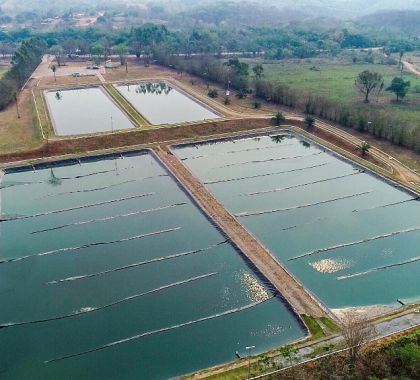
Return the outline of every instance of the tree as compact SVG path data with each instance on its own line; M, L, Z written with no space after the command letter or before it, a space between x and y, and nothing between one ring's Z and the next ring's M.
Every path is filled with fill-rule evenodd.
M54 79L56 82L56 73L57 67L54 63L51 67L51 69L54 75Z
M402 59L404 55L404 51L402 50L400 50L399 55L399 66L401 70L402 73L403 70L403 66L404 68L402 61Z
M376 89L379 91L383 89L384 83L383 77L380 73L374 72L368 70L364 70L366 71L361 72L356 79L355 84L361 93L365 95L365 102L368 103L370 94Z
M63 62L64 56L64 50L62 46L58 45L55 45L50 48L50 53L54 55L58 66L61 66Z
M410 86L410 81L404 81L403 78L399 77L395 77L392 81L390 86L386 88L386 91L389 91L394 93L395 94L397 98L397 103L401 97L402 100L406 95Z
M284 116L281 112L277 112L277 113L273 118L274 121L275 119L276 125L280 125L281 123L285 121L285 117Z
M361 152L362 156L365 156L369 151L369 150L371 147L369 143L365 141L363 141L359 147L358 147Z
M287 345L280 348L280 353L287 361L289 366L293 364L293 361L299 350L291 345Z
M123 44L120 44L113 47L113 52L119 56L120 61L121 65L125 65L127 60L128 51L128 47L127 46Z
M254 73L256 78L259 79L263 76L264 69L262 65L260 64L254 65L252 69Z
M366 318L359 315L354 312L349 311L345 313L344 317L341 324L342 335L344 339L346 345L349 350L349 354L350 364L353 368L359 357L363 344L367 343L375 334L375 330L374 326L369 324Z
M239 76L248 76L249 74L249 67L248 63L240 62L238 58L233 58L228 60L225 64L229 67L233 69L234 73Z
M313 128L314 124L315 124L315 120L313 116L311 115L306 115L304 119L305 124L306 124L309 129Z
M100 62L101 56L104 56L105 52L105 48L102 44L98 43L96 43L91 46L91 54L93 55L93 59L96 64L99 64Z

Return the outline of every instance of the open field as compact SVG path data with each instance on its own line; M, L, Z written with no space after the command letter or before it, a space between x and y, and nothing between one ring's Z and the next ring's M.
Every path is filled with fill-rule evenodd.
M357 107L367 107L362 102L363 98L354 85L354 81L359 73L365 70L376 71L383 75L385 82L385 87L389 85L393 78L400 75L400 72L396 66L390 66L375 64L339 64L335 63L331 64L324 60L306 60L298 64L286 61L282 63L270 64L265 64L264 67L266 77L294 88L309 91L316 94L319 94L329 99L337 101L353 103ZM392 112L402 119L412 124L417 123L420 118L420 94L415 92L415 87L420 85L420 78L404 71L403 76L404 80L409 80L412 84L405 100L399 104L394 102L395 97L391 92L383 91L379 96L375 95L372 96L370 106L388 110Z

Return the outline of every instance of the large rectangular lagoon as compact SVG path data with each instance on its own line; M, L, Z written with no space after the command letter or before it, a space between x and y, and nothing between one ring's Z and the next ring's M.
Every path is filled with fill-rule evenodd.
M118 90L137 110L141 114L153 125L172 124L199 121L207 119L215 119L221 117L202 103L179 91L170 84L166 82L145 82L141 83L115 86Z
M419 274L420 270L420 203L418 198L335 156L318 145L287 134L273 136L249 137L180 147L174 150L183 162L251 233L255 236L309 289L330 307L335 309L376 305L399 306L397 299L407 302L420 300Z
M2 380L29 379L165 379L236 359L235 351L245 355L245 346L255 345L257 353L303 337L305 332L294 314L260 277L202 213L155 158L151 154L140 152L93 160L88 159L19 170L11 170L0 178L0 326L0 376Z
M92 87L90 88L85 88L57 91L47 91L45 95L53 125L56 134L62 136L77 135L113 131L134 128L134 126L128 118L105 92L101 87Z

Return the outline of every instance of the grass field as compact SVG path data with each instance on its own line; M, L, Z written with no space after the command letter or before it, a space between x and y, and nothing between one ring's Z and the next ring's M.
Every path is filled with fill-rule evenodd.
M330 63L326 60L320 60L314 59L302 61L298 64L286 61L281 63L269 64L264 64L264 70L266 78L285 84L293 88L305 90L325 97L332 100L352 103L357 107L367 107L363 102L363 96L359 93L354 84L356 78L359 73L365 70L375 71L381 73L384 78L386 87L390 84L393 78L400 75L400 72L396 66L392 66L377 64L341 64L336 62ZM394 100L395 96L391 92L383 91L379 96L375 95L371 97L371 105L378 108L382 108L390 110L396 114L400 119L412 124L416 124L420 123L420 93L415 92L416 86L420 86L420 78L404 71L403 78L411 82L411 86L406 98L403 102L397 104Z

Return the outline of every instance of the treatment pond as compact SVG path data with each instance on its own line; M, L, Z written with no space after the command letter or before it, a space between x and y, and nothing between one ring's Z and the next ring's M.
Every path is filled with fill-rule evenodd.
M195 99L175 88L167 82L145 82L143 83L121 85L116 87L127 100L153 125L170 124L198 121L208 119L215 119L221 117L207 107L207 106Z
M105 92L101 87L92 87L69 90L55 91L47 91L45 95L53 125L56 134L62 136L86 134L102 132L106 132L134 128L134 126L127 117Z
M0 176L0 230L0 376L2 380L29 379L165 379L236 359L235 351L245 355L245 346L256 345L255 354L303 337L305 332L296 317L264 281L209 221L155 158L150 153L138 152L95 159L90 158L30 168L13 169Z
M175 149L176 154L182 161L208 188L241 223L291 272L310 290L331 308L361 307L381 304L390 307L399 306L397 299L407 302L418 300L420 296L419 278L420 268L420 203L417 197L396 187L336 156L321 147L288 134L273 136L250 137L184 146Z

